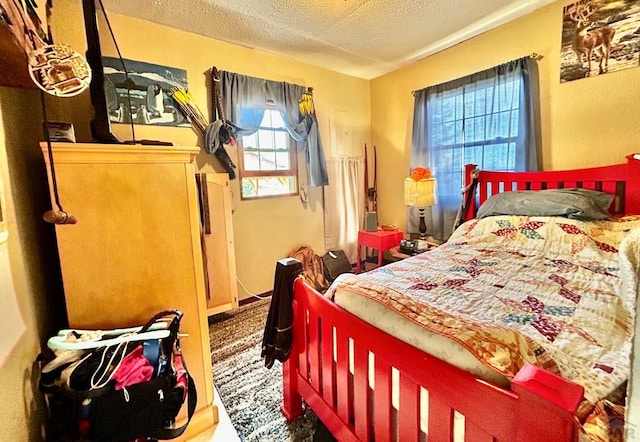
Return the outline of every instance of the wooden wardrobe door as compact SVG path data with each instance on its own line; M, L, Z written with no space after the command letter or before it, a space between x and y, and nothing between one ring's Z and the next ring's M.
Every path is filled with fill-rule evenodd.
M180 147L53 143L54 162L60 199L65 211L77 218L77 224L55 225L69 324L73 328L110 328L143 324L160 309L177 308L185 313L180 332L187 334L181 341L186 363L197 385L198 409L187 431L191 434L203 431L217 422L217 410L213 405L213 388L199 213L193 158L200 149L193 147ZM47 146L44 142L41 147L48 164Z
M204 248L208 278L207 314L211 315L233 309L238 307L238 293L236 277L236 268L232 218L232 201L228 174L210 174L201 174L202 198L206 198L205 211Z

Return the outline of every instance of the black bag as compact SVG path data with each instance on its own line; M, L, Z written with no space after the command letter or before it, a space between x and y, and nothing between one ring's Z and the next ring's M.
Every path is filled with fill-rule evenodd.
M335 250L327 252L322 258L324 265L324 271L325 277L329 282L333 282L340 274L352 272L352 267L343 250Z
M167 310L159 313L142 327L101 332L102 336L116 336L111 338L88 342L81 336L97 332L89 331L64 330L48 341L49 348L58 350L57 357L41 368L40 390L47 394L52 420L48 426L48 440L67 440L127 441L139 438L172 439L180 436L185 430L194 413L197 401L195 384L188 372L181 352L178 334L180 323L183 313L177 310ZM116 389L116 380L122 383L118 370L125 367L124 360L129 357L132 363L126 366L129 375L134 376L130 384ZM175 420L186 399L187 403L187 422L179 428L174 428ZM77 343L64 342L69 338L79 338ZM144 378L143 382L135 380L136 376Z

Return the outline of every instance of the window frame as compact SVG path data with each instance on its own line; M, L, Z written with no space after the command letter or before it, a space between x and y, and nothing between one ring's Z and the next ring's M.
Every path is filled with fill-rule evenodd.
M275 132L284 132L287 137L287 150L289 154L289 160L290 168L285 170L246 170L244 161L245 149L240 136L236 141L238 148L238 172L240 183L240 196L241 200L253 200L292 196L299 196L300 186L298 172L297 155L295 142L285 127L279 128L260 126L256 134L263 130L270 132L272 134ZM262 177L293 177L295 180L295 191L291 192L272 195L265 195L245 196L243 190L243 178L260 178ZM264 112L278 112L273 105L268 104ZM278 149L264 150L264 151L277 153ZM261 148L257 147L254 152L261 152Z
M491 118L500 113L507 112L522 112L522 92L523 84L520 80L512 81L517 89L517 102L512 102L509 108L496 109L490 112L475 113L471 115L465 115L466 105L464 101L466 95L471 93L476 94L482 90L488 90L494 86L490 85L484 86L482 81L472 82L473 90L469 91L469 85L462 85L448 92L449 97L439 97L434 105L443 106L446 99L461 100L462 114L458 117L454 108L454 117L450 120L443 119L436 123L427 124L427 131L429 138L429 143L434 154L442 154L449 151L452 157L460 156L463 164L470 161L464 159L467 155L467 150L472 151L476 148L482 148L483 158L487 148L497 147L504 144L510 155L498 168L492 168L492 170L514 171L518 169L519 154L517 150L517 141L519 137L520 126L516 123L515 132L510 131L508 136L487 137L486 132L483 139L466 140L466 127L468 123L472 123L474 118ZM460 139L450 143L432 143L434 132L438 132L437 126L443 127L448 123L455 123L460 122L461 126ZM455 167L444 169L440 168L436 174L459 174L464 183L464 167ZM453 190L449 193L442 193L443 198L445 194L450 196L459 194ZM474 161L478 163L484 163L484 157L482 161ZM456 139L459 134L455 133Z

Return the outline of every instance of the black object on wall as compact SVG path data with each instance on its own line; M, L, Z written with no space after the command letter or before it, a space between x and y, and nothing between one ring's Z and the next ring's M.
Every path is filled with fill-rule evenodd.
M120 143L121 141L112 133L104 87L105 79L103 67L97 16L97 12L95 0L82 0L83 7L85 30L87 42L87 47L86 58L92 70L92 78L90 84L90 95L91 101L94 111L94 118L91 122L91 133L94 140L103 143Z

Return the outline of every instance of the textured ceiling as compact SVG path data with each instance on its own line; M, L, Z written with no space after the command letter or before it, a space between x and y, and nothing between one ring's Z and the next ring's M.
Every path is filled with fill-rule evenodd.
M107 11L139 18L228 42L268 52L278 53L307 63L358 77L370 79L395 69L458 43L550 3L555 0L317 0L102 0Z

